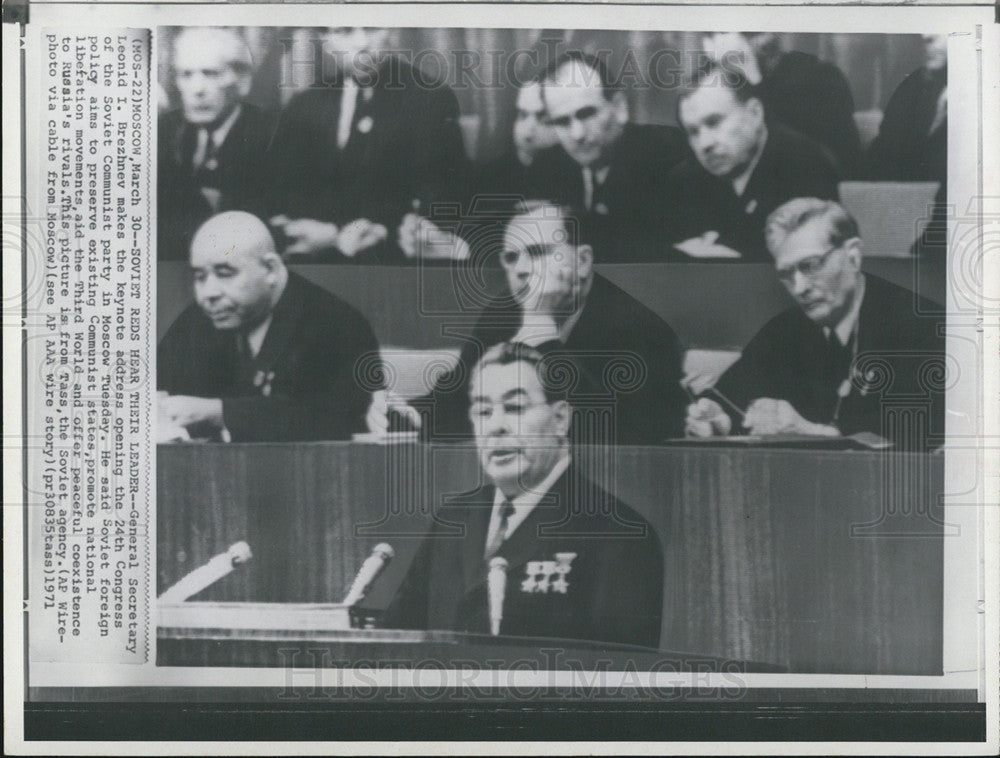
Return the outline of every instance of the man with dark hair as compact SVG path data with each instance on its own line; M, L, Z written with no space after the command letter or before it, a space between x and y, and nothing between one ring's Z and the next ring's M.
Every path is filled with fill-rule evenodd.
M399 57L385 53L389 30L354 27L329 29L324 38L324 58L333 68L331 76L293 97L282 114L269 154L272 178L270 198L271 225L282 234L284 253L333 261L352 259L386 263L403 260L399 231L405 217L416 208L427 214L436 202L459 203L465 195L469 166L460 132L458 102L449 87L429 82Z
M808 53L783 49L782 35L771 32L729 32L704 35L703 46L709 57L721 66L732 66L742 71L757 88L770 122L777 121L818 143L830 151L842 176L853 176L857 170L861 151L861 142L854 116L855 104L849 84L839 68Z
M576 405L573 440L580 445L651 444L682 435L686 397L681 387L681 349L675 333L662 319L593 270L594 250L580 238L581 228L569 210L545 201L528 201L506 225L500 262L508 284L505 292L488 303L465 342L456 368L439 379L430 395L404 406L377 392L367 420L372 433L384 433L388 427L387 412L391 406L422 427L425 436L437 440L467 439L472 431L468 419L468 379L473 366L490 346L509 341L531 345L560 357L560 365L566 372L570 402Z
M670 172L662 207L668 221L669 240L680 250L693 258L730 258L760 262L768 259L762 231L766 217L777 207L791 198L804 196L837 199L839 178L832 162L819 145L779 124L766 122L764 106L756 90L742 74L713 66L694 75L678 100L678 117L694 154Z
M419 550L402 585L383 617L383 625L391 628L450 629L465 632L597 641L659 647L662 610L663 557L660 543L650 524L627 505L583 477L573 462L569 439L571 408L553 380L556 372L539 352L520 344L499 344L486 351L473 368L470 384L470 411L480 463L489 483L473 492L447 498L437 510L434 528ZM495 573L500 571L506 589L498 591Z
M861 271L861 243L856 222L836 203L812 198L799 198L782 205L768 219L766 233L778 276L797 303L764 326L743 351L741 358L688 410L687 433L694 436L727 435L741 427L754 435L791 434L834 436L870 432L893 440L901 450L922 450L942 443L944 428L945 346L938 319L929 314L939 309L909 291Z
M534 196L551 198L573 208L604 263L660 259L663 246L661 197L667 172L687 154L681 133L675 127L632 124L626 94L600 59L572 51L554 60L542 78L542 92L549 123L554 129L561 144L539 154L531 171Z
M158 258L162 260L186 260L194 231L213 214L228 210L253 210L259 206L264 188L265 172L260 157L266 149L270 135L270 126L262 111L245 100L250 90L253 68L250 52L241 34L231 27L185 28L173 39L171 65L173 79L180 97L180 108L164 113L159 120L157 198L157 222Z
M172 324L157 347L158 439L204 438L240 442L345 439L364 428L364 415L372 394L356 378L358 360L378 354L378 345L365 317L322 288L287 270L264 223L245 212L227 212L213 217L195 233L191 253L195 300Z

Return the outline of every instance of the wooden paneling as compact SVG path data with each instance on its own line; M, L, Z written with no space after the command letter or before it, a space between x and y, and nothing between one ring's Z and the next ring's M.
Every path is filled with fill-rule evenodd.
M798 672L940 675L942 655L943 544L938 501L943 485L943 459L935 455L683 448L622 448L610 459L597 450L579 451L599 481L646 515L660 534L666 556L662 648L779 665ZM375 543L390 542L398 554L364 604L383 608L402 579L422 536L444 495L477 487L481 479L472 449L460 446L374 446L343 443L163 446L158 449L158 574L160 591L237 540L247 539L256 555L250 563L198 597L202 600L338 602Z

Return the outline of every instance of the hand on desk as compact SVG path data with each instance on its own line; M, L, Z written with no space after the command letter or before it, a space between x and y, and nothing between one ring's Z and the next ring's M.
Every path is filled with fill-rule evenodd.
M675 244L674 247L694 258L705 259L719 258L724 259L737 259L742 257L739 252L727 246L717 243L719 236L718 232L710 231L698 237L691 238Z
M372 400L366 416L366 423L370 433L381 436L389 435L390 429L389 413L393 411L402 416L410 423L414 430L420 430L422 423L421 416L417 410L397 396L385 390L378 390L372 394Z
M159 422L169 428L186 428L194 424L207 423L221 429L224 425L222 400L217 398L205 398L181 395L169 395L165 393L157 393L157 409Z
M337 246L339 230L335 224L306 218L296 219L290 219L286 216L280 215L270 219L271 226L281 230L289 242L284 252L293 255L311 255Z
M442 229L428 219L415 213L409 213L404 218L398 230L398 244L408 258L452 260L466 260L470 253L468 245L462 238L450 231Z
M801 434L823 436L839 436L839 431L834 427L810 422L801 416L789 402L779 399L761 398L750 403L745 414L744 426L750 434L757 435L786 434Z
M380 243L388 237L388 232L385 226L371 221L365 218L359 218L344 225L337 237L336 246L343 254L349 257L354 257L359 253Z
M707 398L701 398L688 406L685 424L685 435L693 437L727 436L732 428L732 420L719 404Z

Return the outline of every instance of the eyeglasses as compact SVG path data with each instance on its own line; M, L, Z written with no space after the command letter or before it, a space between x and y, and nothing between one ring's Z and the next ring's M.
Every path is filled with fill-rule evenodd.
M500 252L500 260L504 266L512 267L518 263L522 256L526 253L533 259L540 258L546 255L550 252L549 246L543 245L530 245L523 249L507 249Z
M805 277L810 278L817 275L824 267L830 255L835 251L841 248L841 244L830 248L820 255L812 256L801 260L792 266L781 268L776 270L777 277L785 284L791 284L794 280L796 272Z
M595 117L599 112L597 107L593 106L584 106L571 114L555 117L550 117L547 122L551 126L557 128L568 128L573 121L585 122Z

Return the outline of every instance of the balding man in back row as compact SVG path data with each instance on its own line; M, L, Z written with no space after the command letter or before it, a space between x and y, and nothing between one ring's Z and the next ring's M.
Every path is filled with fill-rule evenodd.
M227 212L210 219L195 233L190 256L196 302L181 313L160 342L157 359L158 411L161 431L184 432L170 436L238 441L286 441L344 439L363 429L370 393L354 375L360 358L378 353L378 344L365 317L324 289L287 270L263 221L245 212Z

